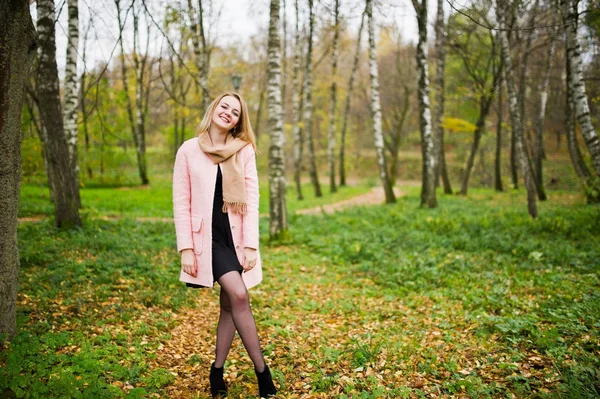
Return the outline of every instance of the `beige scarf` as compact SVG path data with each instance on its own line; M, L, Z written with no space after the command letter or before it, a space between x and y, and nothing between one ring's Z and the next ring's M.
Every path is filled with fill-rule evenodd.
M235 138L229 134L227 135L225 147L217 149L215 148L208 133L203 133L198 136L199 145L202 151L209 155L214 164L222 163L223 193L223 198L224 202L222 210L225 214L230 209L233 213L246 214L247 210L245 191L244 170L241 157L237 153L249 143L238 138Z

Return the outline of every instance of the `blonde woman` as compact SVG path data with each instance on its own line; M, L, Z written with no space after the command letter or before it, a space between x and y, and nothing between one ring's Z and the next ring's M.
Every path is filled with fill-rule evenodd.
M220 286L220 315L217 327L215 358L210 371L210 386L212 396L226 395L227 387L223 378L223 367L237 330L254 365L261 397L269 397L276 393L269 368L264 360L249 300L248 290L262 281L261 261L258 250L259 239L258 222L258 180L255 155L255 137L251 127L246 104L238 93L224 93L216 98L209 106L197 130L197 137L183 143L176 155L173 178L174 220L182 267L180 278L189 288L212 287L216 281Z

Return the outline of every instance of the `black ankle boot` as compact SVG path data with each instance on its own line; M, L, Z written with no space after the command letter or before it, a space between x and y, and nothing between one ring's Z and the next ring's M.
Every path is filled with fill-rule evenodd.
M265 368L262 373L255 370L257 376L259 389L259 396L266 398L273 396L277 393L277 391L273 383L272 377L268 366L265 363Z
M227 387L224 381L223 376L224 367L218 368L214 367L214 362L211 366L210 374L209 378L210 382L210 386L212 397L215 398L220 395L225 397L227 394Z

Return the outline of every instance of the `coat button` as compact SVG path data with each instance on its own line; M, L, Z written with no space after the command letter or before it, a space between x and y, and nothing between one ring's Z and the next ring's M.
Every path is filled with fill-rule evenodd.
M239 245L236 245L236 249L239 249Z
M231 227L233 231L235 229L235 225L233 225Z

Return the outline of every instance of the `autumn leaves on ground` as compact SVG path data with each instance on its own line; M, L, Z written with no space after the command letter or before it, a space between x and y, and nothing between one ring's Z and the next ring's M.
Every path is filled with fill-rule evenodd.
M418 187L400 186L404 195L397 204L354 207L334 214L292 215L301 205L291 202L291 235L287 242L267 243L266 220L261 222L265 280L250 294L262 342L282 398L596 397L598 393L600 302L598 267L600 240L600 209L584 204L577 193L556 191L540 208L540 219L531 220L524 209L524 191L499 193L477 188L468 197L442 196L439 209L426 210L418 208ZM19 225L21 269L18 315L19 334L0 354L0 391L19 397L90 398L135 397L208 398L208 369L212 359L219 290L188 290L178 282L178 267L172 223L136 220L137 215L163 217L169 213L168 186L146 189L112 190L84 189L81 196L88 198L87 219L81 231L57 232L48 219ZM231 398L251 398L258 394L255 378L249 359L237 337L225 368ZM43 213L46 190L25 186L22 202L31 207L21 215ZM336 202L369 191L369 187L341 189Z

